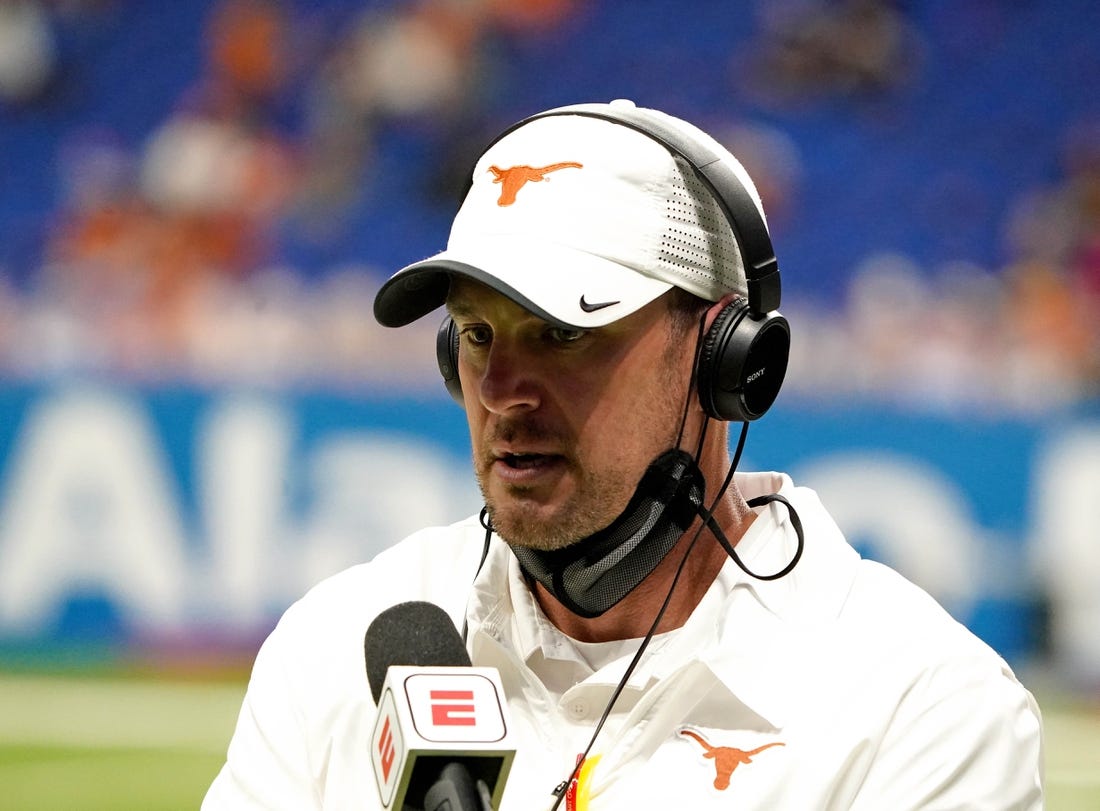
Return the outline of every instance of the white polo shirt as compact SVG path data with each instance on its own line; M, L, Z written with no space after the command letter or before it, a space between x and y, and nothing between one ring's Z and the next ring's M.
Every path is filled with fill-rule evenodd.
M589 811L620 809L1042 809L1042 741L1039 709L1004 661L912 584L881 564L859 559L813 494L776 474L738 474L738 485L746 497L779 491L795 505L805 529L805 552L792 574L773 582L754 581L729 560L685 626L654 639L593 747L577 808ZM473 663L499 669L519 745L503 801L504 811L540 811L553 805L552 789L570 773L635 650L637 640L588 646L566 638L542 615L506 545L494 538L487 561L471 587L485 535L475 516L454 526L420 531L376 558L322 582L288 610L259 652L225 765L208 792L202 809L380 809L368 748L375 713L363 661L363 635L371 620L384 609L406 600L427 600L444 607L460 627L465 613ZM781 570L795 550L795 535L782 504L763 507L737 547L747 566L761 573Z

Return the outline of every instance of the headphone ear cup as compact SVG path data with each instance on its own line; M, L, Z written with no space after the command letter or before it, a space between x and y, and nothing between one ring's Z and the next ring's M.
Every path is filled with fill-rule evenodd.
M751 312L745 300L739 297L725 307L718 315L701 343L697 377L699 398L704 411L713 418L726 421L744 422L758 419L771 407L781 388L789 360L790 340L789 323L777 312L760 315Z
M458 362L459 342L456 324L451 317L446 316L440 326L436 338L436 353L438 366L447 390L451 396L460 406L464 406L464 402L458 370Z
M707 415L714 419L725 420L730 419L719 411L716 394L720 387L716 380L719 374L715 357L719 353L718 344L723 342L723 337L728 330L730 321L740 317L747 308L743 299L738 298L731 302L718 313L710 328L704 336L699 348L697 375L697 389L701 405Z

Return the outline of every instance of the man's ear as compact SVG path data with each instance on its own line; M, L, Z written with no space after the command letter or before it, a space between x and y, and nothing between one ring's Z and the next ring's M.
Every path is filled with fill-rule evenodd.
M726 306L739 297L736 293L728 293L721 299L710 306L706 312L704 322L704 327L703 331L704 335L709 331L718 315Z

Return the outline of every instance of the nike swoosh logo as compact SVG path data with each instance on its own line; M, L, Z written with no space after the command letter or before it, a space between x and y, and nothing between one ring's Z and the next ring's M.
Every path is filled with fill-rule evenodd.
M582 295L579 302L579 305L582 310L587 313L591 313L620 303L619 300L594 303L588 303L586 300L584 295Z

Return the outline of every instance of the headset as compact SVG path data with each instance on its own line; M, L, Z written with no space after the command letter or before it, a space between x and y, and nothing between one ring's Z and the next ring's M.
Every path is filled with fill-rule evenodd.
M625 126L644 134L685 160L714 195L731 227L743 262L747 283L747 296L734 299L720 312L700 343L696 364L697 392L704 412L721 421L746 422L760 418L775 402L787 371L790 346L790 329L787 320L778 311L781 295L779 268L765 222L751 195L722 154L709 145L642 109L598 104L582 104L552 109L523 119L499 134L484 151L514 130L540 118L561 115L582 115ZM464 402L458 375L458 334L454 322L448 315L439 328L436 342L437 362L449 394L462 406Z

